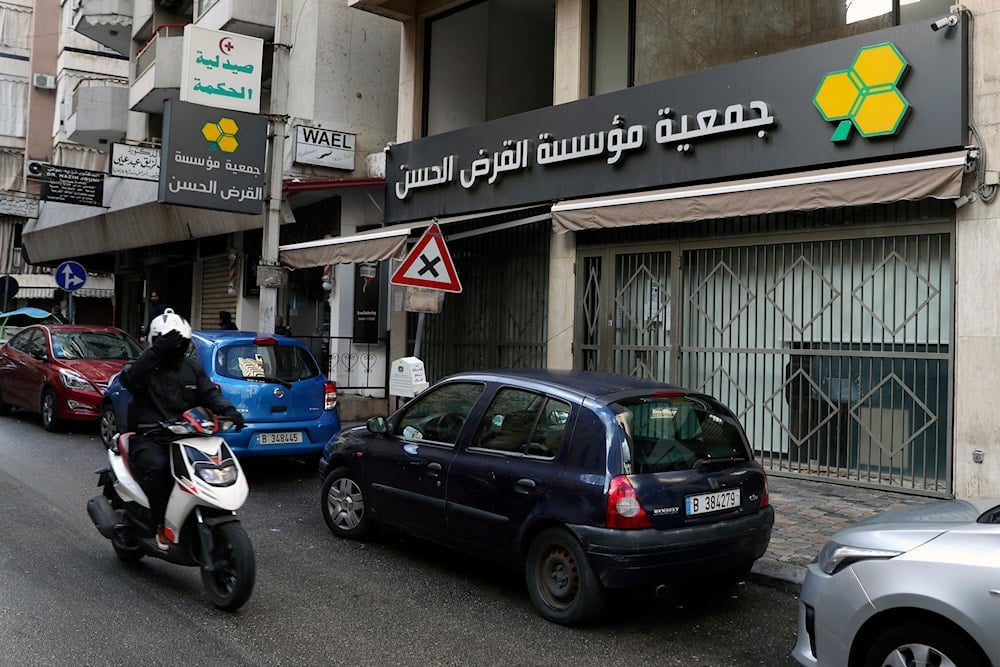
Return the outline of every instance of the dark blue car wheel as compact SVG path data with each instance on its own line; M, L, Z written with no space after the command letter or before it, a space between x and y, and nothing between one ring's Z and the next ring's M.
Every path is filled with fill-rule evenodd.
M338 467L327 475L322 485L321 502L323 517L329 528L337 537L360 540L369 537L375 529L374 521L367 509L364 497L360 486L349 469L345 467Z
M548 620L564 625L577 625L593 619L603 610L607 599L607 593L593 572L582 547L573 535L562 529L550 528L539 533L531 543L526 560L526 581L532 601L541 615Z

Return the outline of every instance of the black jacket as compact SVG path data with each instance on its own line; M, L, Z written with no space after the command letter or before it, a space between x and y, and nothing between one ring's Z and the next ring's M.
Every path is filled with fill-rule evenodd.
M185 410L195 407L205 407L220 415L234 409L233 405L208 378L201 366L193 358L185 357L176 368L160 365L160 357L153 348L149 347L134 361L125 366L121 374L121 384L132 393L132 401L129 407L127 428L131 431L145 431L155 426L161 421L178 419Z

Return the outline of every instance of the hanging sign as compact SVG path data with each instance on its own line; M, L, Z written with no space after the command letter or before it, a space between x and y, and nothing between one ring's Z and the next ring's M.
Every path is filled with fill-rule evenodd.
M424 288L456 293L463 292L449 252L437 224L432 224L425 232L397 270L390 279L391 283L399 285Z

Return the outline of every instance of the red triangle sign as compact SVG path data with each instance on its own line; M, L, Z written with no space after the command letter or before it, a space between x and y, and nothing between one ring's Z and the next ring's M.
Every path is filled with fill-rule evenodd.
M463 292L449 252L437 224L432 224L424 233L390 279L390 283L400 285L433 289L456 293Z

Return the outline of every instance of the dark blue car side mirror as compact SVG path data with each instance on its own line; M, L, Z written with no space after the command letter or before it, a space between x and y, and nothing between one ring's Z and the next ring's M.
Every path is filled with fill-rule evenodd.
M379 434L388 432L388 425L386 419L380 416L368 418L366 424L367 428L370 432Z

